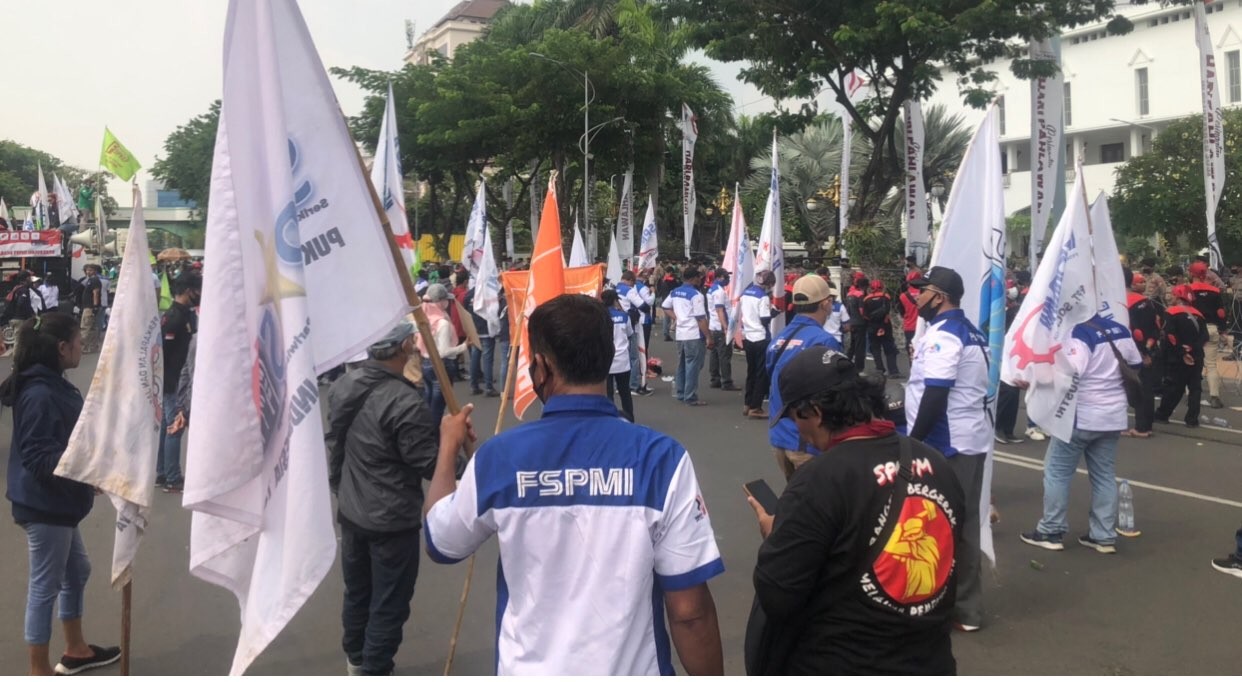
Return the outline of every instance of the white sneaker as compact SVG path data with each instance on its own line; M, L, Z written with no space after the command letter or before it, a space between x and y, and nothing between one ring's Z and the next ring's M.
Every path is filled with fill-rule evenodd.
M362 665L354 665L346 656L346 667L348 676L359 676L363 675Z
M1027 438L1033 441L1045 441L1048 436L1037 427L1031 426L1024 432Z

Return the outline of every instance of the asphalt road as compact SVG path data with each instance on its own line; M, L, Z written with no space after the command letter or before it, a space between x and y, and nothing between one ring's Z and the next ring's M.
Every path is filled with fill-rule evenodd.
M954 635L954 650L963 674L1238 674L1238 614L1242 601L1242 582L1211 570L1209 560L1228 552L1242 517L1242 430L1201 428L1163 426L1152 440L1122 439L1117 473L1135 482L1135 508L1142 537L1121 542L1118 554L1106 557L1072 543L1060 554L1022 545L1017 533L1032 528L1041 511L1043 443L999 446L993 493L1003 518L995 528L998 563L985 579L986 626L978 633ZM727 673L743 674L742 641L752 596L751 573L760 535L741 491L742 482L762 477L779 490L780 475L767 444L765 423L740 418L741 394L702 388L707 407L691 408L672 401L668 385L655 380L656 395L635 399L638 421L679 438L693 457L728 571L710 583L720 617ZM237 605L230 593L188 575L189 516L177 495L159 494L151 526L135 568L132 662L135 675L226 674L239 630ZM336 567L308 603L252 667L250 673L274 675L344 674L339 615L343 585ZM424 558L404 642L396 661L398 674L439 674L443 671L467 565L439 566ZM0 669L11 674L26 671L26 650L21 636L27 577L25 535L16 525L0 523ZM491 674L493 667L496 547L493 541L480 551L453 671L457 674ZM96 570L88 589L85 629L91 642L118 643L120 598L108 585L114 514L102 499L81 527ZM1070 533L1086 532L1087 478L1081 474L1073 481ZM477 399L477 428L491 432L499 399ZM653 353L674 366L675 351L656 336ZM1242 408L1204 411L1242 425ZM0 418L0 447L7 449L11 424L7 414ZM85 390L93 365L73 371L73 380ZM1242 406L1238 392L1227 385L1225 403ZM734 377L744 377L744 357L734 355ZM57 631L52 651L63 644Z

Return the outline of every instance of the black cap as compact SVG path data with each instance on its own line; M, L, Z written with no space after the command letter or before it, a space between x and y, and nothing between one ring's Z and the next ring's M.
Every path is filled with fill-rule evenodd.
M844 381L856 378L859 374L857 369L844 354L824 346L812 346L799 351L779 373L780 397L783 406L781 412L772 415L770 423L774 425L781 419L787 416L791 406L825 391Z
M936 266L927 271L923 276L908 282L909 286L920 289L931 286L946 294L954 305L959 304L964 293L964 286L961 276L955 271L949 268L941 266Z

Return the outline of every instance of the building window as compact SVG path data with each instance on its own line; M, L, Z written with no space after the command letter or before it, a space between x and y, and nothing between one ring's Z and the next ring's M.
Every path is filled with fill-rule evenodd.
M1228 88L1228 98L1231 103L1242 101L1242 61L1238 50L1226 52L1227 64Z
M1100 163L1104 164L1115 163L1120 163L1124 161L1124 143L1113 143L1111 144L1103 144L1099 146L1100 156Z
M1063 119L1065 128L1072 126L1072 94L1071 83L1067 82L1063 84Z
M1002 96L997 98L997 105L999 125L999 134L1002 136L1006 134L1005 107L1004 97Z
M1148 75L1148 69L1144 67L1135 70L1136 82L1136 94L1138 115L1144 116L1149 114L1149 98Z

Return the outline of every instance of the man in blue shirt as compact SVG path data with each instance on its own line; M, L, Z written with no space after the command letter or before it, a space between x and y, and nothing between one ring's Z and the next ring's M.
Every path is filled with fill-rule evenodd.
M771 380L769 406L774 419L769 428L769 441L775 449L774 455L787 480L792 477L795 470L818 453L811 445L801 440L794 422L790 417L781 418L782 410L779 382L780 370L803 349L818 345L841 353L842 347L835 337L824 329L824 325L831 312L834 299L833 285L817 275L812 274L801 277L794 283L792 294L793 311L796 315L785 328L768 346L766 357L766 367Z

